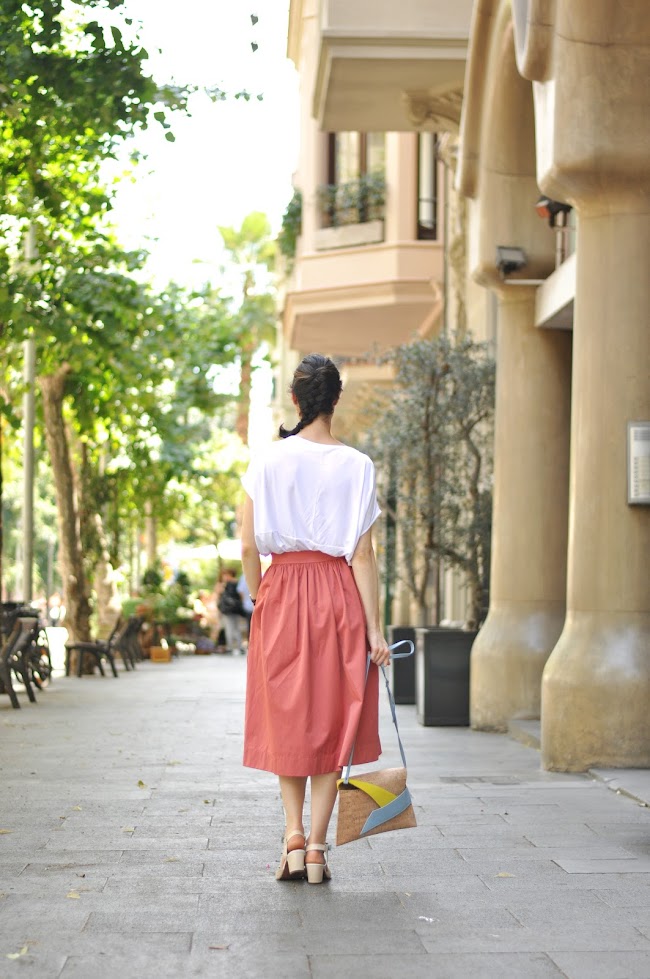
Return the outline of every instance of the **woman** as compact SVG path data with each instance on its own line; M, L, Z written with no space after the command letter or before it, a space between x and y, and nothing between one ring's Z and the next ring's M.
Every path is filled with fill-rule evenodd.
M286 821L283 856L275 878L306 877L313 884L329 878L326 835L336 797L336 781L355 743L355 764L376 761L381 751L378 733L378 669L373 665L365 682L368 649L373 664L386 665L391 657L380 626L377 573L370 528L380 513L376 499L374 465L368 457L336 440L331 433L331 420L343 386L335 363L320 354L306 356L294 374L291 393L301 419L291 432L280 427L281 441L273 443L262 457L253 461L242 481L247 494L242 524L242 562L254 609L249 647L244 752L244 765L278 774ZM311 778L311 819L309 837L305 837L303 814L307 776ZM272 564L262 580L259 554L272 554Z

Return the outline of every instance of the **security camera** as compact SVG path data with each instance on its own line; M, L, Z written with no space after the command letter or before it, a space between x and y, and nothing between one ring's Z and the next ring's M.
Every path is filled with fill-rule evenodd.
M571 205L553 200L543 194L535 204L535 208L538 215L548 219L549 226L552 228L562 228L566 226L567 216L572 209Z
M496 253L496 266L502 279L509 275L522 269L527 263L527 258L523 249L515 246L497 246Z

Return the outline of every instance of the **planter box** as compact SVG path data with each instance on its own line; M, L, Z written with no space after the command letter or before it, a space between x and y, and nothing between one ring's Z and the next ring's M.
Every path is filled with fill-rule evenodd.
M383 220L373 220L368 222L343 225L337 227L320 229L315 232L314 239L314 247L316 251L322 251L343 248L357 247L369 244L384 242L384 227Z
M396 704L411 705L416 704L415 681L415 662L416 658L415 654L407 658L391 661L391 687ZM389 637L389 645L401 640L407 640L416 641L416 632L414 627L389 625L388 629Z
M171 662L171 658L172 652L171 647L151 646L149 651L151 662L164 662L166 663Z
M470 653L477 632L436 627L416 629L416 667L415 674L417 719L423 726L469 726L469 695Z

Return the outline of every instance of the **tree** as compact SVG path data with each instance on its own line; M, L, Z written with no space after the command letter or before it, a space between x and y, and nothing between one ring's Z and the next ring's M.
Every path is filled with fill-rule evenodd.
M276 255L276 245L271 239L271 230L267 217L259 212L253 212L245 217L239 230L229 227L218 227L224 244L232 260L241 270L241 296L237 299L231 315L231 342L240 370L240 382L235 430L244 443L248 444L249 411L254 358L264 343L272 343L275 337L276 321L276 307L274 294L262 282L263 273L273 268Z
M428 340L420 340L393 349L380 360L395 365L395 384L374 409L375 422L369 432L368 447L381 475L383 507L396 522L401 548L400 574L417 602L421 626L428 620L437 561L463 572L469 589L469 624L476 626L481 620L488 585L491 507L491 453L493 430L495 368L486 346L467 338L453 340L444 335Z

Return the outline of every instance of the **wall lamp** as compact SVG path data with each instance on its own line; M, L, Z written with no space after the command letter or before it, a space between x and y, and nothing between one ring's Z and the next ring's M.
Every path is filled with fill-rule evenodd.
M549 226L552 228L562 228L566 226L567 216L572 209L571 205L553 200L542 194L535 205L536 212L539 216L548 219Z
M496 266L502 279L522 269L527 264L527 258L523 249L515 246L497 246L496 251Z

